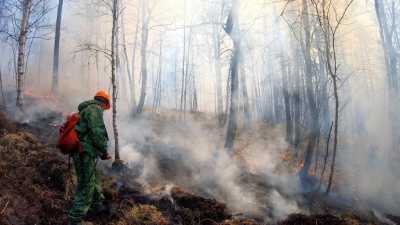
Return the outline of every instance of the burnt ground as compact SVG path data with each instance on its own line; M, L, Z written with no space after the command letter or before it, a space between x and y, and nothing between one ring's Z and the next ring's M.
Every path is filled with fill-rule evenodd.
M58 153L52 143L43 143L43 141L50 140L49 136L44 135L39 138L33 134L43 129L51 129L51 123L46 127L36 127L30 124L16 124L7 119L4 113L0 113L1 134L0 139L0 184L0 224L5 225L33 224L60 225L67 224L67 212L71 205L75 178L68 170L68 158ZM142 187L134 182L121 184L120 180L130 180L128 171L112 176L102 175L105 195L112 212L106 215L96 217L88 215L88 220L96 224L215 224L231 217L228 213L225 205L210 199L202 198L177 188L173 188L167 192L163 190L149 194L145 194Z
M67 224L67 212L71 205L75 180L68 167L68 157L59 154L53 143L57 133L53 122L60 117L56 114L50 114L35 122L27 122L23 124L17 124L10 120L4 113L0 113L0 225L11 225L62 225ZM128 169L127 169L117 174L110 170L105 170L102 179L107 202L111 209L109 214L95 217L89 215L87 219L94 224L128 225L132 224L161 225L177 224L188 225L243 225L264 224L252 218L238 218L232 215L224 204L212 199L201 197L179 187L165 187L155 188L150 192L136 182ZM280 222L276 225L313 225L317 224L340 225L383 224L372 218L362 219L352 214L329 214L307 215L295 214ZM398 222L398 217L393 217L391 221Z

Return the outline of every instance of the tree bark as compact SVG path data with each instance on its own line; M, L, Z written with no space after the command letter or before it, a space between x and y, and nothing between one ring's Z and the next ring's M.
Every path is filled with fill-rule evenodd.
M338 68L336 48L336 37L337 31L350 6L354 0L352 0L345 4L345 9L342 14L338 17L337 13L338 12L334 11L336 21L336 25L331 23L331 5L329 5L324 1L322 1L321 5L313 1L316 12L320 28L322 31L325 50L326 66L327 70L332 82L333 86L334 102L335 102L334 111L334 119L333 142L333 156L331 165L331 169L326 194L330 192L332 185L334 173L336 158L338 142L339 116L339 109L340 101L339 103L338 80Z
M53 72L52 89L52 93L55 94L58 92L59 78L59 64L60 46L61 26L62 17L63 1L64 0L59 0L57 14L56 24L55 37L54 47L53 66Z
M311 128L305 156L304 165L300 173L303 177L308 176L312 161L316 145L319 137L320 129L319 118L319 114L318 109L316 104L313 80L314 73L312 68L311 47L311 31L309 17L309 12L307 0L303 0L303 7L302 11L303 15L303 22L305 37L305 49L303 49L305 60L305 65L306 87L306 93L309 106L310 114L310 118Z
M123 54L125 67L126 69L128 81L126 85L125 83L126 94L128 98L128 104L129 104L134 101L131 100L132 94L132 73L129 61L128 54L126 38L125 23L124 14L122 14L121 17L121 24L122 42Z
M148 34L149 30L148 29L148 25L149 21L148 20L146 0L142 0L142 11L143 15L142 19L141 40L142 38L141 47L141 82L142 80L140 97L138 105L137 110L136 112L139 114L143 112L145 102L147 85L147 54Z
M338 140L339 119L339 100L337 82L336 75L330 75L333 77L333 87L334 91L335 107L334 130L333 156L331 166L331 172L329 178L328 186L326 192L328 194L329 194L332 186L332 183L335 169Z
M2 103L0 109L6 109L7 107L6 101L4 93L3 82L2 76L2 72L0 69L0 92L2 100Z
M163 53L163 44L162 35L160 35L159 52L159 58L157 75L155 85L155 89L153 99L153 111L157 112L157 110L160 106L161 102L161 91L162 93L161 87L162 89L161 83L162 67L163 59L162 61Z
M193 82L193 97L192 112L198 112L198 96L196 82L196 75L193 70L192 78Z
M399 106L399 72L398 70L399 66L398 51L400 50L395 48L393 37L397 35L396 27L396 23L395 19L396 15L393 8L392 13L385 13L385 1L379 0L375 0L375 10L378 22L379 28L379 32L382 44L384 55L386 69L389 101L388 107L389 115L391 122L392 135L391 140L392 149L396 150L399 144L400 135L399 131L400 127L398 116ZM391 15L393 19L391 24L389 24L390 18L387 17Z
M184 98L184 92L186 88L185 81L185 74L186 68L185 69L186 62L185 64L186 56L186 0L184 0L184 8L183 29L183 40L182 59L182 72L181 83L180 110L183 114L185 113L184 110L184 102L187 100L185 99Z
M119 139L117 123L117 98L118 98L117 94L118 94L116 74L117 68L117 61L116 48L118 48L117 41L118 29L119 5L119 1L117 0L113 0L112 17L112 23L111 46L111 63L112 69L111 73L112 89L112 120L114 137L115 157L115 162L120 162L119 145Z
M398 62L396 51L393 42L393 31L389 30L389 26L387 18L385 12L385 8L384 1L379 0L375 0L375 11L377 16L379 27L380 35L384 52L385 57L385 61L387 70L388 84L391 91L396 93L399 89L398 80L397 61Z
M138 38L139 28L139 23L140 7L137 7L137 18L135 28L135 33L134 42L132 50L132 57L131 70L131 74L132 84L131 82L132 91L131 89L132 97L133 110L135 113L136 109L136 85L135 78L136 54Z
M32 11L32 0L24 0L21 7L22 9L22 17L20 25L20 31L18 39L18 48L17 71L17 93L16 106L20 109L22 110L23 106L23 97L24 83L24 79L26 63L25 61L26 57L26 46L28 35L29 26L29 22Z
M219 126L223 125L224 118L223 117L224 113L223 106L222 87L221 70L221 61L220 57L221 53L220 38L219 30L217 25L213 25L213 35L214 63L214 67L216 78L215 83L216 99L216 103L217 105L216 110L218 121Z
M288 78L288 67L289 66L285 65L284 58L283 54L281 54L281 61L282 81L282 89L284 100L285 111L286 123L286 141L289 143L293 143L293 127L291 111L290 96L288 88L289 79Z
M245 69L244 60L242 56L240 56L241 65L240 68L240 82L242 90L242 98L244 117L244 127L248 128L250 125L251 121L251 117L249 99L248 92L247 88L246 77Z
M238 29L237 11L237 1L233 0L232 7L231 11L228 17L225 27L225 31L231 38L233 42L233 53L230 64L230 75L229 73L230 81L230 101L228 121L226 140L224 146L229 152L233 151L234 142L236 134L237 126L237 108L239 80L238 73L238 69L240 53L240 41L238 33L239 27Z
M297 155L298 152L298 147L300 143L301 139L301 110L302 106L301 101L301 89L302 85L301 78L300 63L298 59L296 62L295 72L294 70L295 76L295 84L293 96L294 110L294 142L293 144ZM299 52L296 53L299 54Z

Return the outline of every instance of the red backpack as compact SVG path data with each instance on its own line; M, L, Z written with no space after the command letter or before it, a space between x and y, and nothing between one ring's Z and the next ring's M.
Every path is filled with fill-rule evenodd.
M57 145L57 148L64 154L71 154L80 151L81 148L77 132L76 133L75 127L79 122L80 121L80 117L79 113L74 113L68 116L66 121L60 129L59 132L59 137Z

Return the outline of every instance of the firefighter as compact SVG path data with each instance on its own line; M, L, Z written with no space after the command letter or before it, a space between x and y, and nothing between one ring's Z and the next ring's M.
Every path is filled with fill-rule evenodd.
M97 158L104 160L110 160L111 156L107 153L108 139L107 131L104 124L103 115L103 111L110 109L111 96L106 91L102 90L102 91L97 92L93 100L85 101L78 106L80 116L80 120L75 129L77 131L81 147L81 151L77 152L72 155L73 160L78 183L72 207L69 212L69 225L79 225L83 223L84 218L89 211L95 214L105 212L107 208L104 204L104 197L102 191L101 182L97 170L96 171Z

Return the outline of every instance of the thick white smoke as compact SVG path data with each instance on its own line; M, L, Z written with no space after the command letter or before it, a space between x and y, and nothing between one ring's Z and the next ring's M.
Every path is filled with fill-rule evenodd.
M200 122L189 115L185 122L172 120L168 121L155 118L141 118L123 124L121 130L123 146L121 152L122 159L132 167L140 171L139 181L146 186L174 184L207 197L211 197L227 204L228 208L234 212L261 217L268 220L273 219L281 219L291 213L300 212L296 202L288 199L275 190L264 189L253 185L251 179L248 184L243 181L249 173L254 175L263 182L268 183L282 189L284 193L290 195L298 190L298 180L283 174L279 175L272 172L279 161L278 154L286 149L287 145L279 133L279 129L271 129L271 134L268 140L259 139L259 143L253 139L246 146L240 156L230 154L222 147L224 134L218 129L210 125L213 121L204 121ZM238 145L244 144L239 140ZM259 195L263 195L261 200Z

